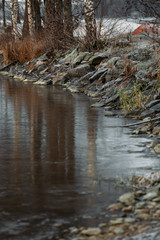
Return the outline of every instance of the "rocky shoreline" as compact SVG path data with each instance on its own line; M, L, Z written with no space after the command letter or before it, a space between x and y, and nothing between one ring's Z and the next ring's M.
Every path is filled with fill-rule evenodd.
M134 129L133 134L148 134L149 137L156 136L156 140L152 142L150 147L158 154L160 154L160 67L160 46L150 40L145 40L135 39L131 42L125 39L119 39L110 43L110 45L104 47L103 51L95 52L83 51L79 49L71 50L67 52L57 52L53 56L48 53L30 62L21 65L16 62L1 68L0 74L8 76L13 78L17 81L22 81L42 85L59 85L74 93L83 93L95 99L95 103L91 107L105 107L105 116L117 116L132 117L139 119L140 123L138 128ZM145 176L133 176L130 182L131 192L123 195L118 199L118 202L108 207L107 212L114 212L113 217L109 222L103 222L97 228L81 229L72 229L72 231L67 233L66 239L83 240L87 239L92 240L96 240L123 239L127 240L136 239L159 239L160 233L160 191L159 187L160 177L160 173L156 172ZM130 236L137 235L134 237Z

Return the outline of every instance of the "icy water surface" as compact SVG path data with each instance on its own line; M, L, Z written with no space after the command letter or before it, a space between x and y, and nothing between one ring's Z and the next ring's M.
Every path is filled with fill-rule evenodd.
M5 79L1 77L0 82L0 220L0 240L28 240L55 239L59 229L54 224L59 223L65 226L95 226L100 220L99 216L102 210L109 204L114 202L117 198L126 189L114 187L114 180L116 176L128 177L132 174L142 174L149 171L150 167L159 169L159 159L143 144L151 141L144 138L136 138L130 135L130 129L118 127L130 122L131 120L109 117L104 117L104 109L95 109L90 107L92 102L89 98L83 95L74 95L64 90L50 86L44 87L25 84L11 80Z

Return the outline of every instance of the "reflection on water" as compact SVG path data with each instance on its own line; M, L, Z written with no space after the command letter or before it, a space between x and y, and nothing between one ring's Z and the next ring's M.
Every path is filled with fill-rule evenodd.
M89 215L95 216L108 204L112 202L121 194L123 190L119 188L115 192L113 179L117 175L121 176L136 173L144 173L148 167L159 167L159 162L156 157L149 157L150 152L144 152L141 143L149 141L143 138L135 139L128 134L130 130L117 127L108 127L112 125L119 126L128 120L103 117L103 110L90 108L90 100L86 97L82 95L73 95L58 88L28 85L10 80L4 79L0 81L0 199L0 239L48 239L48 236L56 235L56 229L53 224L57 222L64 223L71 225L72 221L76 222L76 218L79 225L83 225ZM97 220L93 218L87 224L96 224ZM136 152L131 155L128 150Z

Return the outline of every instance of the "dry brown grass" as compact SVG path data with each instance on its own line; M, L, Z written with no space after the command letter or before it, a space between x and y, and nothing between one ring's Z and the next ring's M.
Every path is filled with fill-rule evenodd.
M126 58L125 58L123 63L125 72L125 75L124 80L129 79L133 77L134 78L135 77L136 69L133 65L131 61L130 61Z
M45 52L43 40L39 40L37 41L27 38L23 40L20 40L16 41L12 38L6 43L1 44L1 48L3 52L4 61L4 65L16 60L20 63L23 64L28 61L30 61L40 56Z

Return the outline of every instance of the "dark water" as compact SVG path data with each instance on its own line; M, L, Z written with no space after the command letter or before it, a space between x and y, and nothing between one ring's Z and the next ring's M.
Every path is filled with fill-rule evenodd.
M159 161L148 148L143 147L142 144L150 141L145 138L135 138L130 135L130 129L117 127L117 126L127 123L129 120L117 118L107 118L103 116L103 109L96 109L90 108L91 100L82 95L73 95L59 88L35 86L1 78L0 81L0 240L7 240L13 239L20 240L25 240L56 239L56 234L58 234L58 229L53 225L56 223L61 223L65 226L71 226L96 225L101 219L97 215L109 204L114 202L119 195L123 193L124 189L120 188L115 189L114 184L114 180L116 176L129 176L134 173L141 174L147 172L149 167L159 168ZM112 125L116 127L108 127Z

